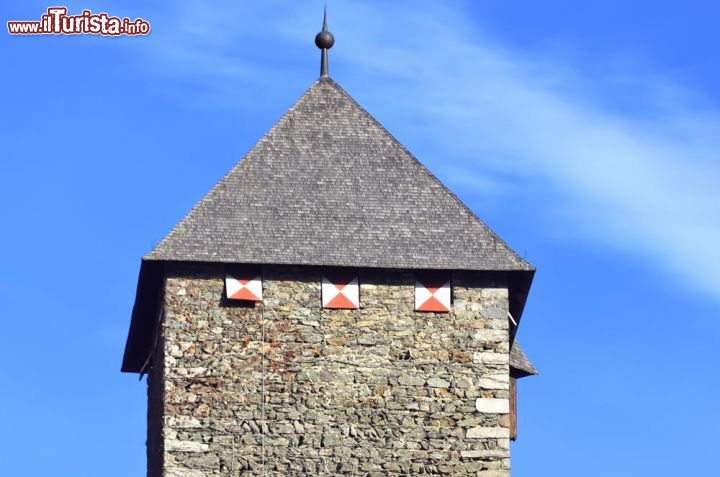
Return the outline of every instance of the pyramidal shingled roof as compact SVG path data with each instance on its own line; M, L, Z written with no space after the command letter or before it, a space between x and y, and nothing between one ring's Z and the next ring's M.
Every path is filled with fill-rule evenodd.
M467 270L508 272L509 311L516 323L520 321L535 269L512 250L339 86L328 77L321 77L230 172L204 197L142 261L122 369L126 372L142 372L155 344L158 317L165 275L164 264L169 261L276 264L378 268ZM511 329L511 342L516 332L516 326Z
M187 215L147 256L145 260L224 262L427 269L530 271L533 267L513 251L337 84L328 77L317 81L256 145Z

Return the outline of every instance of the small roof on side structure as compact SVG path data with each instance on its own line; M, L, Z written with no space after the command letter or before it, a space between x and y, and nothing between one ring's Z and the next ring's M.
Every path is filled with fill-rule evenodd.
M527 357L517 341L515 341L511 347L510 356L510 373L512 378L520 378L538 374L536 369Z
M400 269L425 269L499 271L509 272L510 314L519 322L535 269L505 243L333 80L323 77L315 83L252 149L173 229L143 260L131 325L122 370L139 372L152 346L158 306L158 288L162 286L161 262L174 261L366 267Z

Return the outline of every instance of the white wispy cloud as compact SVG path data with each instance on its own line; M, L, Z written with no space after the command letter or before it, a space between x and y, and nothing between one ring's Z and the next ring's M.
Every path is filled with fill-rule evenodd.
M666 81L656 72L608 70L606 78L584 70L582 65L568 64L557 58L504 47L468 19L462 3L424 1L375 3L348 1L331 3L331 24L338 35L338 47L333 52L331 64L349 78L350 92L382 106L371 110L390 122L407 125L407 134L422 134L430 149L443 153L442 160L423 159L456 185L479 187L487 193L523 194L522 188L504 188L504 184L530 183L542 186L549 220L569 233L564 239L590 240L638 255L716 298L720 298L720 201L716 190L720 180L720 114L709 107L702 109L702 97ZM224 2L183 2L175 4L174 17L150 54L159 72L206 83L217 96L226 98L244 82L271 85L284 81L285 73L303 71L314 46L309 42L318 27L321 2ZM612 101L620 77L626 90L638 93L634 100Z

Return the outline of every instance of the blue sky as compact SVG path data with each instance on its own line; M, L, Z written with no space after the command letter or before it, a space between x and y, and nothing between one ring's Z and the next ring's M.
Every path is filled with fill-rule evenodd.
M520 382L520 438L513 446L513 476L707 476L716 470L715 454L720 444L720 383L712 376L720 364L720 199L720 64L717 59L719 5L708 1L661 2L485 1L329 1L329 22L337 43L331 51L331 75L538 270L518 338L542 374ZM141 258L317 78L319 55L312 41L321 23L321 1L142 1L67 2L71 14L84 8L151 21L152 35L138 38L0 36L2 118L0 124L1 307L0 465L5 475L108 476L144 475L145 384L119 370ZM29 0L2 2L1 20L36 20L50 4Z

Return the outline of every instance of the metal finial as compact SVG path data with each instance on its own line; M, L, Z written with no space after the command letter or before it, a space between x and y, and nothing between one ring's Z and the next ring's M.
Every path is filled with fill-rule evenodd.
M334 44L334 35L327 30L327 9L325 4L323 19L322 31L317 34L315 38L315 43L317 47L321 49L321 72L320 77L325 78L329 77L328 66L328 51Z

